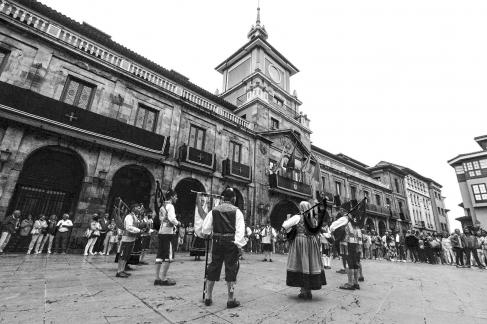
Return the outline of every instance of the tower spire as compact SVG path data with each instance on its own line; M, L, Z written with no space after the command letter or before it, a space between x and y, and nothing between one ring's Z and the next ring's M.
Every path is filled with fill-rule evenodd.
M268 35L263 25L261 25L260 12L260 1L258 0L257 14L255 26L252 26L251 29L247 35L249 39L252 39L256 37L260 37L264 39L267 39Z

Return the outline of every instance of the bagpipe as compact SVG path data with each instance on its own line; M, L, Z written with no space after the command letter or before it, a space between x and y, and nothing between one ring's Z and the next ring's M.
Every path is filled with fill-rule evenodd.
M323 196L323 199L308 209L299 213L298 215L303 215L304 224L307 232L312 235L315 235L320 233L324 222L328 221L329 216L326 210L327 202L327 198ZM293 226L290 231L286 233L286 239L289 241L293 241L297 233L297 229L296 226ZM313 224L312 217L316 223ZM318 215L313 215L316 213Z
M124 219L126 215L130 213L130 209L119 196L115 199L114 204L112 212L112 216L115 222L118 229L125 230Z
M340 215L339 212L340 217L333 222L330 227L331 232L336 243L337 242L342 241L345 237L345 228L349 221L352 225L360 228L364 226L367 198L364 198L359 202L352 200L339 206L347 212Z

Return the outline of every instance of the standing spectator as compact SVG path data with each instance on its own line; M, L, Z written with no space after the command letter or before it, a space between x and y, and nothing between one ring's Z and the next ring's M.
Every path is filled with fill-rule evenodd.
M422 232L420 236L419 234L418 245L418 255L420 262L425 262L426 260L425 251L425 247L424 243L425 239L425 236Z
M20 227L20 234L19 232L20 238L16 248L18 251L18 249L22 250L25 248L29 241L30 237L29 238L33 225L33 219L31 214L30 214L21 222Z
M476 233L476 245L478 258L480 261L480 262L479 266L483 266L485 269L486 265L486 264L484 260L483 259L483 249L482 251L483 239L482 234L480 228Z
M118 241L117 236L117 231L116 224L114 219L113 218L108 226L108 230L106 239L106 241L108 237L108 241L107 243L104 247L104 254L108 256L112 250L114 243L115 245Z
M66 254L69 236L70 230L73 226L72 222L69 218L69 214L65 213L64 213L61 220L58 221L56 227L57 225L58 231L56 237L55 250L56 248L57 253L61 253Z
M141 252L139 260L139 265L148 265L148 263L144 261L144 259L150 247L151 235L153 231L152 211L150 209L144 213L141 224L142 225L138 227L141 229L140 240L141 238ZM181 229L183 229L182 226Z
M433 264L437 264L441 263L441 256L440 258L441 250L441 239L437 236L440 234L433 234L430 241L430 244L432 252L431 251L432 257L432 262Z
M192 243L194 235L194 229L193 224L191 221L185 231L186 239L186 251L190 251L191 247L192 247Z
M100 234L97 240L93 249L95 254L103 255L105 239L108 231L108 226L110 222L108 213L104 213L104 214L99 220L100 228L99 232Z
M272 253L273 249L272 247L272 243L276 235L276 234L275 230L271 227L270 222L271 221L267 221L267 225L263 228L260 234L262 238L262 244L264 255L264 257L263 261L267 261L272 262Z
M3 253L3 250L7 245L11 237L17 230L19 226L20 222L20 218L21 214L20 210L15 210L12 214L12 215L6 217L2 223L2 231L0 239L0 253Z
M395 238L397 251L398 261L406 262L405 247L405 241L404 232L402 232L399 230L397 230Z
M253 231L252 230L249 226L246 227L246 231L245 233L248 240L246 246L246 252L252 252L252 239L251 239Z
M88 229L87 228L86 236L88 239L87 243L85 247L84 254L86 257L88 254L93 255L94 255L93 250L97 240L100 236L100 232L101 226L99 222L98 221L99 219L98 214L94 214L90 223L90 225Z
M37 254L45 234L47 230L48 225L45 219L45 215L44 214L40 214L39 219L34 222L34 225L32 231L32 236L27 253L27 254L31 254L32 249L34 249L35 253Z
M424 245L424 250L425 260L427 263L434 264L435 261L433 257L433 252L431 244L432 240L432 238L431 233L427 233L425 236L423 241Z
M39 253L42 253L45 245L48 241L47 254L51 254L52 245L56 234L57 226L56 228L57 222L57 216L53 213L48 220L47 222L48 226L47 228L47 232L42 241L39 251Z
M478 245L476 236L472 234L471 230L467 228L464 229L464 233L466 236L466 244L465 248L466 260L467 267L470 268L471 266L471 259L472 255L475 260L477 266L482 269L484 268L481 263L478 257L477 251L477 247Z
M452 246L450 240L450 239L447 233L444 233L441 241L443 257L444 262L450 265L453 265L454 261Z
M482 243L483 259L485 263L483 264L487 265L487 232L483 231Z
M179 227L179 231L178 240L177 250L178 252L183 251L185 246L184 245L184 239L186 235L186 229L184 225L183 225Z
M372 249L371 251L372 246L372 242L370 232L366 231L364 235L363 236L363 242L364 254L364 258L369 259L373 258L372 257Z
M378 248L376 243L377 239L377 236L374 230L372 230L371 235L371 254L370 258L372 259L372 257L375 259L377 259L377 248Z
M455 229L454 233L450 236L450 240L452 248L455 253L456 267L460 267L462 268L464 267L463 256L463 251L464 243L461 236L460 231L459 229Z

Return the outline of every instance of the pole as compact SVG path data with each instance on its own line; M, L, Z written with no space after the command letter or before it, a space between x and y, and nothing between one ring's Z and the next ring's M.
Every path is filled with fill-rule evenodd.
M207 282L207 269L208 263L209 245L209 239L205 239L206 243L206 249L205 266L204 277L203 294L203 301L205 301L206 288Z

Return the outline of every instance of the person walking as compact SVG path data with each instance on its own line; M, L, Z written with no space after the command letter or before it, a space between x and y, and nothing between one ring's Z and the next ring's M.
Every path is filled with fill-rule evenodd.
M15 210L12 214L6 217L1 224L2 232L1 230L0 243L0 254L4 252L3 251L7 245L12 236L17 230L19 228L20 222L20 218L21 214L20 210Z
M57 217L54 213L49 218L47 222L48 226L47 228L47 232L42 241L39 251L39 253L42 253L47 242L47 253L49 254L53 253L51 251L53 242L56 234L57 229L56 224L57 226Z
M73 225L72 221L69 218L69 214L65 213L62 215L62 219L58 221L56 225L57 227L57 232L55 242L55 249L57 253L61 253L66 254L68 243L70 230L72 229Z
M139 225L138 217L137 217L141 210L141 204L132 204L130 208L130 213L125 216L124 221L124 230L122 230L122 235L120 243L120 253L118 259L118 266L117 270L116 277L126 278L131 275L125 272L128 260L130 259L131 254L134 247L136 238L141 231L138 227Z
M267 261L272 262L272 253L273 249L272 244L273 241L276 236L276 234L275 230L271 227L270 222L268 219L266 226L262 229L260 233L262 240L262 247L264 255L264 257L263 261L265 262Z
M90 255L94 255L93 250L97 240L100 236L100 232L99 232L101 228L100 224L98 221L99 219L98 214L94 214L90 223L90 225L88 229L87 228L86 236L88 240L85 246L84 253L85 256L88 256L88 252Z
M309 211L311 207L309 202L303 200L299 205L300 214L295 215L282 223L282 228L288 232L295 229L296 235L290 244L287 264L286 285L292 287L300 287L299 299L312 300L312 290L320 290L326 283L326 278L322 262L320 251L320 241L319 237L323 222L324 215L318 214L318 220Z
M34 248L34 252L37 254L45 234L47 230L48 225L45 219L45 215L44 214L40 214L39 219L34 222L34 224L33 228L31 232L32 235L30 243L28 249L27 254L31 254L31 252Z
M160 227L158 230L158 247L155 264L155 275L154 286L171 286L177 283L172 279L167 278L167 273L173 258L173 249L172 245L175 227L182 224L177 220L174 206L178 199L176 191L169 189L166 193L165 197L167 199L161 207L159 213L160 223ZM162 267L162 276L160 273ZM194 233L194 227L193 229L193 235Z
M239 266L239 258L240 250L246 245L244 216L238 207L235 206L236 199L236 195L233 188L227 188L223 191L223 195L222 203L211 210L206 216L203 222L202 229L202 234L208 237L212 234L212 253L211 262L207 267L206 288L204 302L206 306L212 305L212 294L215 282L220 280L220 275L222 268L224 262L225 264L225 279L228 289L227 308L234 308L240 306L240 302L235 299L235 288Z

